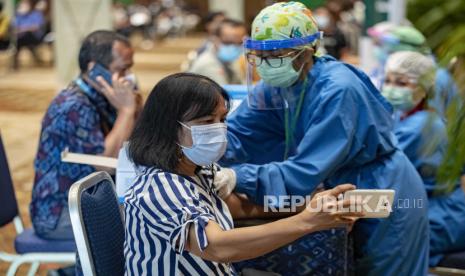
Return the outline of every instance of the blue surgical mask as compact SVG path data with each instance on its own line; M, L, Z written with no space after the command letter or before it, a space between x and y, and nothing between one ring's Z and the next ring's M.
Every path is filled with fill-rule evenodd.
M183 152L186 157L195 164L201 166L206 166L218 161L225 153L227 145L227 128L225 123L219 123L204 125L196 125L190 127L180 122L179 123L184 127L190 129L192 138L192 146L190 147L181 146Z
M413 99L413 92L411 88L405 87L401 87L389 85L384 85L382 90L382 94L391 104L395 109L405 112L412 110L418 103L415 103Z
M257 67L257 71L260 76L265 83L271 86L276 87L284 88L292 86L296 82L300 75L302 71L304 63L298 71L296 71L293 66L293 61L304 51L302 51L293 57L287 57L283 58L282 65L277 68L271 67L265 60ZM273 60L269 60L269 62L273 62Z
M223 62L227 63L232 62L238 59L242 53L242 47L237 45L231 44L229 45L221 44L218 49L217 54L218 59Z

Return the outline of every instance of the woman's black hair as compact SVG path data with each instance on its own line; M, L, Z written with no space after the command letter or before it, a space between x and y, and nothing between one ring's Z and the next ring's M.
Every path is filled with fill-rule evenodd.
M181 126L178 122L185 122L210 115L215 111L221 98L223 98L229 111L229 97L225 90L219 85L208 77L190 73L178 73L166 77L156 84L152 90L145 104L144 108L129 140L129 157L138 166L154 167L174 173L178 165L181 153L178 138L178 134Z

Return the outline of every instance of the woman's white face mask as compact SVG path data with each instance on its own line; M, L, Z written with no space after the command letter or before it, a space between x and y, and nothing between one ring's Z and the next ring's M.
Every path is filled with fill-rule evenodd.
M188 147L180 145L185 156L196 165L202 166L206 166L218 161L225 153L227 145L227 127L225 123L217 123L205 125L195 125L190 127L180 121L179 123L184 127L190 130L192 138L192 146Z

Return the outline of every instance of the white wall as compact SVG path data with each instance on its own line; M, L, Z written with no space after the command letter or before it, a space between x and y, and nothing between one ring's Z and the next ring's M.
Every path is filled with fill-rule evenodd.
M406 17L406 1L404 0L390 0L389 5L389 7L388 20L396 24L400 24L404 22Z
M53 28L55 35L54 51L55 53L55 67L57 71L57 76L61 85L65 85L74 78L76 77L79 71L78 62L78 52L83 38L92 31L99 29L112 29L111 0L54 0L52 4Z

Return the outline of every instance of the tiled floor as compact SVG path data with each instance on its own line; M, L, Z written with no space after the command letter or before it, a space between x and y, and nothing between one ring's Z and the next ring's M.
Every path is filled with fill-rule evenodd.
M37 149L38 136L40 131L40 122L48 104L60 88L56 80L52 67L35 68L28 64L26 55L26 65L17 72L4 74L2 70L0 77L0 129L5 146L15 188L21 215L26 226L30 226L28 206L30 200L33 177L33 169L32 162ZM134 71L137 75L141 90L146 95L151 89L155 83L168 74L178 71L189 50L197 47L201 42L201 38L189 37L170 40L155 46L154 50L146 51L136 51ZM9 252L14 252L13 244L15 233L13 225L9 225L0 229L0 250L5 250ZM0 275L4 275L8 267L8 263L0 262ZM26 264L17 275L25 275L28 268ZM48 267L41 267L39 274L44 276Z

